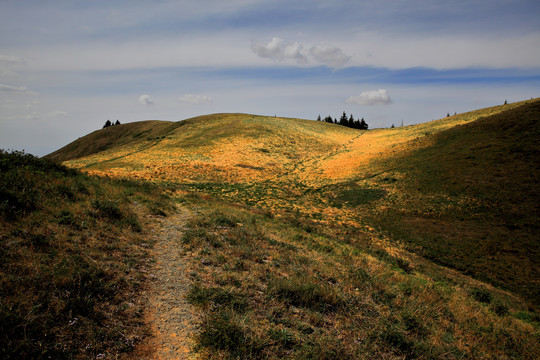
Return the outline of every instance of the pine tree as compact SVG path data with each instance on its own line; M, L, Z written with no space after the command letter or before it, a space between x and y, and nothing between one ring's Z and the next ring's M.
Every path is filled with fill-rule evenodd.
M362 130L366 130L368 129L368 125L365 121L363 117L360 122L360 129Z
M348 121L348 127L353 128L355 127L355 123L353 115L351 114Z
M345 126L349 125L348 124L348 118L345 111L344 111L341 117L340 116L339 124Z
M320 113L318 117L317 116L317 121L321 121L321 118Z
M117 120L114 125L120 125L121 124L118 119Z
M109 120L107 120L103 127L104 128L106 128L112 125L111 121Z

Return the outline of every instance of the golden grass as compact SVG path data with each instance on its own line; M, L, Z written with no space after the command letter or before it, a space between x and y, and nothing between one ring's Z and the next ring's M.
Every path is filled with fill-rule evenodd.
M162 126L158 137L118 142L103 151L65 162L70 166L95 175L146 180L167 186L179 203L194 201L202 214L192 225L186 242L187 256L196 270L194 298L205 293L208 301L231 301L233 310L221 307L205 308L205 325L219 332L224 323L231 324L227 331L237 332L238 349L214 343L208 333L200 341L208 357L257 355L252 357L310 358L315 354L329 358L532 358L537 349L537 317L530 301L438 265L421 256L429 244L407 241L415 237L414 228L430 229L434 236L452 237L472 234L480 228L493 227L493 200L470 192L438 191L439 176L432 171L431 146L440 146L438 134L485 117L533 103L526 101L457 115L429 123L399 128L359 131L327 123L239 114L214 114ZM365 289L345 274L357 269L365 270L371 285ZM483 290L495 298L488 305L474 297L476 291L481 298ZM445 253L432 252L430 258L441 263ZM250 310L245 313L236 313L237 300ZM472 251L454 246L466 256ZM304 333L306 327L315 331L313 336ZM477 220L452 218L467 215ZM231 206L215 199L238 205Z

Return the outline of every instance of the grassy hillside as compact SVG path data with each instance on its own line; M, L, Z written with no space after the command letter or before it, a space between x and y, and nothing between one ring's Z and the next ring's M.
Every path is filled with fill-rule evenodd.
M277 216L252 208L235 206L186 194L180 199L187 205L197 207L199 215L191 221L182 239L184 259L190 264L192 284L188 298L203 311L200 333L196 336L197 350L206 359L460 359L533 359L538 353L538 319L513 297L477 282L442 271L426 271L421 262L404 254L392 254L378 247L371 247L373 233L342 226L319 226L308 219L296 216Z
M537 172L538 100L533 100L473 111L424 124L392 129L360 131L321 122L240 114L218 114L199 117L176 123L160 122L144 122L115 126L95 132L50 156L59 159L72 158L74 149L90 149L87 156L70 160L66 164L92 174L142 179L194 191L201 191L225 199L267 209L275 213L299 213L323 224L342 223L358 228L373 227L394 240L407 243L408 249L469 274L524 295L537 304L540 300L538 292L539 271L533 259L537 256ZM108 150L94 153L96 141Z
M176 127L175 123L163 121L141 121L118 126L116 125L96 131L82 138L80 138L60 149L48 155L47 158L60 162L90 155L113 148L128 144L132 147L137 146L134 144L143 144L147 146L146 142L151 142L158 139L165 133Z
M392 186L397 189L398 195L371 218L380 228L408 244L410 249L441 263L526 296L536 304L540 304L540 269L538 262L540 255L539 231L540 199L539 170L540 148L540 102L536 101L522 106L514 110L483 118L475 122L455 127L439 133L425 140L428 144L415 151L385 161L383 165L392 170L381 175L374 182L395 181Z
M217 114L187 120L170 125L158 124L162 127L171 126L157 138L134 139L134 135L123 137L123 127L131 124L110 127L80 139L82 144L92 143L101 132L108 139L108 132L114 133L116 137L121 136L122 141L109 142L108 150L71 160L67 164L92 174L125 175L153 181L188 182L211 182L246 183L276 178L292 172L299 161L331 151L341 146L341 144L357 136L357 132L347 128L309 121L265 117L241 114ZM54 154L55 159L67 159L62 150Z
M10 153L0 150L0 359L87 359L105 355L112 358L132 349L134 343L144 335L146 330L141 318L144 301L139 296L144 283L144 274L139 271L146 266L149 245L144 221L138 216L159 209L164 212L170 204L155 188L127 181L109 181L90 177L47 160L40 159L24 153Z
M90 174L149 181L172 190L174 201L197 208L198 213L182 240L192 270L193 285L190 298L205 315L197 346L209 358L449 358L534 358L538 352L538 315L540 270L538 264L538 171L540 100L532 100L460 114L429 123L399 128L359 131L332 124L302 120L238 114L215 114L173 123L155 123L154 136L137 136L143 123L115 126L79 139L78 147L91 149L81 157L72 157L69 146L53 155L67 164ZM97 152L90 143L103 134L105 150Z

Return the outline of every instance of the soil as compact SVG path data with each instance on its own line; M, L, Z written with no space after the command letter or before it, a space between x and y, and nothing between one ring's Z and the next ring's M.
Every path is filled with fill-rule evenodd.
M186 222L192 215L187 209L181 208L178 212L165 217L154 217L153 225L156 242L150 254L155 261L149 272L150 288L147 294L148 302L145 319L151 330L151 335L136 347L130 358L134 359L163 360L198 359L192 350L193 344L193 339L198 321L196 310L186 299L190 284L187 263L183 258L180 240L184 230Z

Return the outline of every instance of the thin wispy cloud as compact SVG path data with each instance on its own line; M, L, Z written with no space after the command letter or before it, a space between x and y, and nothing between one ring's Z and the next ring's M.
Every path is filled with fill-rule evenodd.
M392 101L387 93L386 89L377 89L379 90L363 91L360 95L356 96L351 96L347 98L345 102L349 104L368 105L387 105L393 102Z
M24 86L16 86L4 84L0 84L0 92L23 94L36 95L37 93L29 89L28 87Z
M44 113L38 112L33 112L27 115L26 118L31 120L52 119L59 118L63 118L68 116L68 113L64 111L56 110L54 111Z
M25 61L20 57L12 55L0 54L0 64L23 64Z
M213 101L211 97L204 95L187 94L178 98L178 101L189 104L196 105L211 104Z

